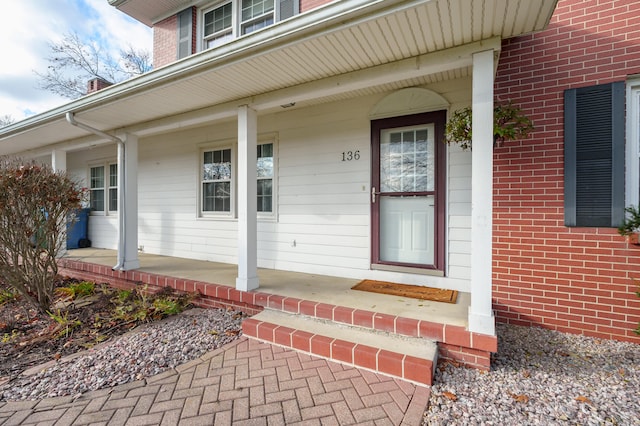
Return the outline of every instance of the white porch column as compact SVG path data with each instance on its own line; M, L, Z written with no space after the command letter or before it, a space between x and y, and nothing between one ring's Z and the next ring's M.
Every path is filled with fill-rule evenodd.
M472 174L471 263L471 303L468 316L470 331L491 335L495 335L495 320L492 308L492 228L493 172L493 123L494 49L473 54L472 113Z
M67 166L67 155L66 151L54 149L51 154L51 165L54 172L66 172ZM61 257L66 253L67 247L67 228L65 227L63 231L61 244L59 249L55 257Z
M61 171L66 172L67 166L67 155L66 151L60 150L55 148L52 152L51 157L52 169L55 171Z
M140 267L138 256L138 146L138 137L132 134L126 134L122 137L123 143L118 143L118 201L119 233L119 258L122 262L122 269L127 270L136 269Z
M257 179L256 173L257 151L257 113L246 104L238 108L238 234L238 276L236 280L236 289L242 291L248 291L258 288L259 284L257 273Z

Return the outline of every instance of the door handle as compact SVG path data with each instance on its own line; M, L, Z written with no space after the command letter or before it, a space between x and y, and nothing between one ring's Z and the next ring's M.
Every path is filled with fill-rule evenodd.
M375 204L376 202L376 195L380 193L378 192L376 192L376 188L374 187L372 187L371 190L371 200L372 204Z

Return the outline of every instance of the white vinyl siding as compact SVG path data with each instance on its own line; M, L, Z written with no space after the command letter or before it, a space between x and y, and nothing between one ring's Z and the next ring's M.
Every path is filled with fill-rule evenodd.
M471 276L470 262L471 230L471 151L463 151L457 146L450 146L447 159L448 175L447 193L448 203L447 240L448 266L447 273L448 277L468 280Z

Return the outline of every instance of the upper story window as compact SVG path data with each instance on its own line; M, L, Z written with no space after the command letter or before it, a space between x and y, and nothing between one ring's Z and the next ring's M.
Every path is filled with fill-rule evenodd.
M298 13L298 1L290 0L232 0L215 3L211 7L202 9L201 22L201 43L202 49L207 49L221 45L241 36L269 26L276 22L290 17Z
M274 13L274 0L242 0L241 23L241 34L247 34L273 24L275 20Z
M232 3L229 2L204 13L203 25L204 35L204 44L205 48L210 48L224 43L233 38L233 26Z

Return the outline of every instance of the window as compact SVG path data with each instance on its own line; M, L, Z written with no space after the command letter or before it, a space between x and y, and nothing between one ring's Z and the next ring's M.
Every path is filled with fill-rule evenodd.
M274 24L274 0L242 0L241 5L242 9L241 14L241 34L247 34L270 25Z
M274 166L273 143L266 143L257 146L257 203L257 212L273 212L273 188Z
M202 182L202 212L231 212L231 184L232 174L231 149L220 149L222 150L205 151L203 154L203 163L201 176Z
M117 168L117 164L110 164L109 167L109 211L117 211L118 203L118 188L117 190L118 183Z
M235 157L233 148L203 149L200 159L201 164L200 181L200 214L208 216L234 216L235 181L234 169ZM275 211L275 190L274 186L275 176L275 143L265 141L257 145L256 175L257 179L257 212L262 217L270 217Z
M90 167L90 183L89 187L90 197L90 208L92 212L102 212L100 213L116 212L118 203L117 170L117 164L110 164ZM105 176L105 170L109 170L108 176Z
M227 0L203 9L201 19L202 49L207 49L221 45L243 35L248 34L271 25L278 21L291 17L298 13L299 2L294 0Z
M227 42L228 40L233 38L233 32L232 23L233 19L232 12L232 3L230 2L204 13L204 17L203 28L204 32L205 48L211 48Z
M104 166L99 166L95 167L91 167L90 172L90 205L91 211L100 212L104 212Z
M625 162L625 86L623 82L565 90L565 226L602 227L616 227L620 225L624 216Z

